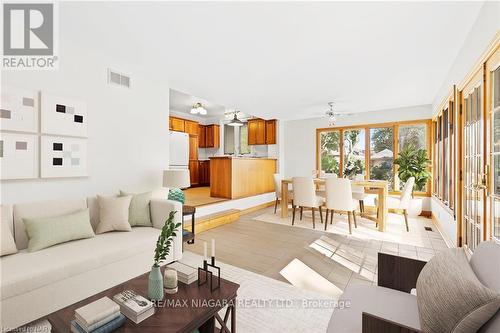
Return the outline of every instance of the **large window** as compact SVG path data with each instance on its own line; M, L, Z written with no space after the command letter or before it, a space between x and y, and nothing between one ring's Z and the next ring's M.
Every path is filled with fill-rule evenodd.
M446 102L441 106L441 110L433 121L433 174L433 195L438 198L441 202L452 210L455 208L455 197L456 193L455 186L455 169L457 164L456 160L457 156L455 140L455 118L456 120L454 102L454 91L448 98Z
M358 175L362 175L368 179L387 180L390 184L390 192L398 192L401 186L395 173L394 160L401 149L410 145L418 149L425 149L429 154L431 145L430 138L430 119L406 122L377 124L347 127L340 127L317 129L317 168L322 174L334 173L341 177L353 179ZM430 195L430 184L421 189L416 189L417 193Z

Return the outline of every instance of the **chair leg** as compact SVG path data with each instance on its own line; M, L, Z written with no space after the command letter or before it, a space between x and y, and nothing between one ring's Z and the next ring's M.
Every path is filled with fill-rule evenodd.
M349 234L352 234L351 217L351 214L352 213L348 212L348 220Z
M314 208L311 208L312 214L313 229L315 229L315 215Z
M361 214L362 213L364 213L364 202L363 200L359 200L359 205Z
M354 211L352 212L353 216L354 224L355 228L357 228L356 211Z
M279 199L277 197L275 201L274 214L276 214L277 210L278 203Z
M324 230L326 231L328 223L328 220L329 210L327 207L326 212L326 217L324 225Z
M319 206L320 221L322 224L323 222L322 208L323 207Z
M294 205L292 205L293 214L292 215L292 226L294 225L295 215L296 210L296 206Z
M331 210L330 224L334 223L333 222L334 210Z
M300 207L300 219L302 222L303 212L303 207Z
M406 209L404 210L403 211L403 212L405 220L406 227L406 231L409 232L408 214Z

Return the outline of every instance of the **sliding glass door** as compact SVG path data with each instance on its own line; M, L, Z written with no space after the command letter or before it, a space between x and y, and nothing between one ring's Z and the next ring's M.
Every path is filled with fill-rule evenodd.
M483 96L483 72L482 67L472 78L462 91L463 142L462 197L463 204L462 227L462 235L463 245L471 251L483 240L483 234L485 222L485 197L486 193L485 158L485 138L484 119Z

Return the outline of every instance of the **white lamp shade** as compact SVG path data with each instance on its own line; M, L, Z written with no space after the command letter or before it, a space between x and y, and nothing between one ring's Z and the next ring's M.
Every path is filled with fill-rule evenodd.
M188 169L175 169L171 170L163 170L163 187L172 188L179 188L181 189L190 187L190 174Z

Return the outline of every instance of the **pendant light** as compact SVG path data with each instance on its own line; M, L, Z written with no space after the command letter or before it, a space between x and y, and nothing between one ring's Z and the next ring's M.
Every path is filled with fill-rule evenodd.
M245 124L237 118L237 112L234 112L234 117L228 124L229 126L240 127L238 126L242 126Z

